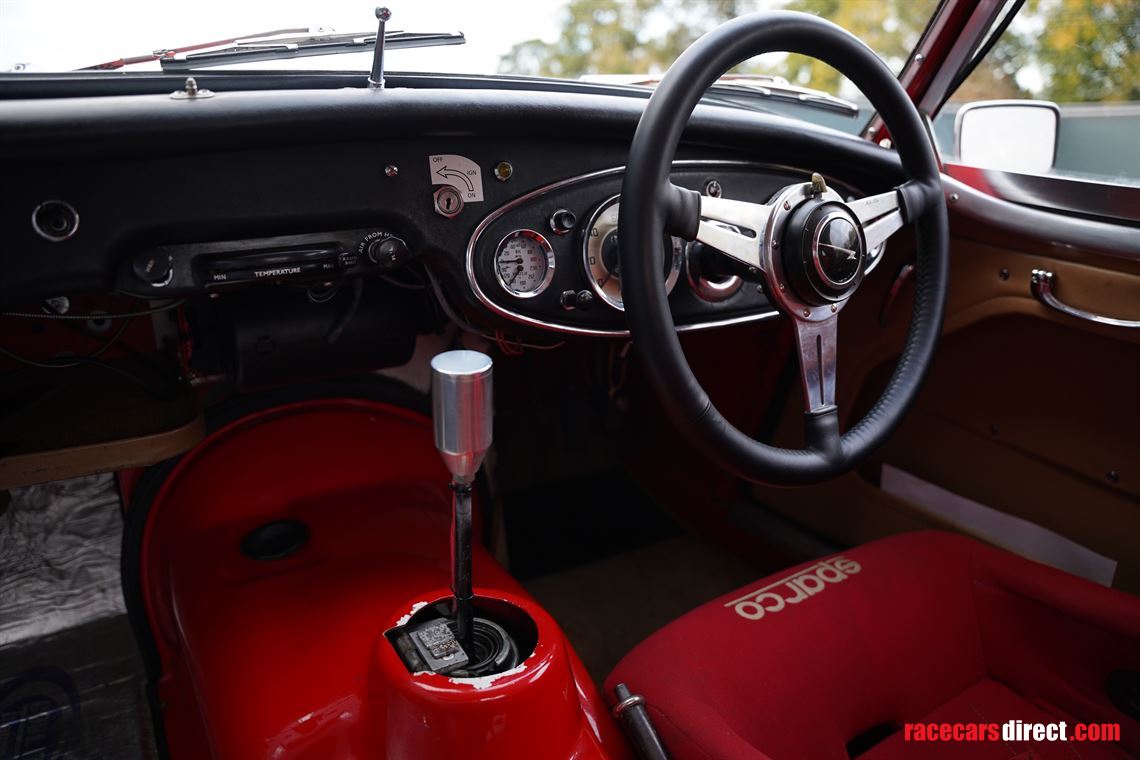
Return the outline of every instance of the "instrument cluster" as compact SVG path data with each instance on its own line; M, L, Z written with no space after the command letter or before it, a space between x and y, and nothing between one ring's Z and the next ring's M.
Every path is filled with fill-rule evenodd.
M525 194L494 211L479 224L468 245L466 266L468 281L480 303L500 316L530 327L571 334L627 336L621 287L619 228L621 168L567 179ZM688 243L676 237L663 236L660 271L678 330L698 329L765 319L777 315L761 288L759 273L746 271L717 252L697 242ZM705 193L764 203L780 188L805 178L799 173L743 162L679 161L675 165L672 182Z

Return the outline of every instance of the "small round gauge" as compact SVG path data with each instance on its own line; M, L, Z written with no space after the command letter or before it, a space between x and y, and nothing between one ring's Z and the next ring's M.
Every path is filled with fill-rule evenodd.
M531 298L543 292L553 279L555 264L554 252L549 242L538 232L527 229L512 232L503 238L496 249L494 267L497 280L504 290L516 298Z
M606 200L594 213L587 224L583 245L583 259L588 280L595 293L608 305L620 311L625 310L622 297L618 241L619 195ZM663 244L662 267L666 293L670 293L676 283L680 273L683 249L682 241L675 237L666 237Z

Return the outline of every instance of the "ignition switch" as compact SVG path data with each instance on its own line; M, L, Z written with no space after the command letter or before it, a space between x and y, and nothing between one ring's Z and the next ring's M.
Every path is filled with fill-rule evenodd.
M461 212L464 206L464 202L459 192L455 187L448 185L444 185L435 191L434 196L435 211L446 218L453 218Z

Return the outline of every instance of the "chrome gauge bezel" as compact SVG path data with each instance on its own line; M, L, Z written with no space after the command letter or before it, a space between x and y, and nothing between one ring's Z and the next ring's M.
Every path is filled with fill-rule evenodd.
M540 233L531 229L524 228L512 231L503 237L496 246L492 262L492 267L496 280L502 289L510 296L520 299L528 299L536 297L546 291L553 279L555 271L556 260L553 248L547 239ZM545 255L546 263L546 269L542 280L535 290L522 292L515 290L503 279L499 266L499 257L505 245L512 240L521 237L525 237L537 242Z
M620 202L620 194L616 194L603 201L592 213L583 229L581 246L582 254L581 260L585 276L592 290L604 303L618 311L625 312L623 299L614 298L597 279L590 265L590 250L591 232L603 214ZM666 295L670 294L678 281L684 256L684 244L678 237L669 236L673 254L670 270L665 280Z
M692 247L696 241L685 244L685 267L687 280L691 288L698 297L709 303L718 303L726 300L738 293L743 285L742 277L734 275L722 280L713 280L708 278L694 267L692 256ZM742 232L736 225L715 221L711 223L738 233Z

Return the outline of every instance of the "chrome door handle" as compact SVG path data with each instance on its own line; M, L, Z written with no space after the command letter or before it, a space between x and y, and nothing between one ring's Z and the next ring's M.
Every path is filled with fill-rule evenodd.
M1097 314L1067 305L1057 299L1053 291L1057 276L1052 272L1041 269L1034 269L1031 274L1030 287L1031 292L1038 301L1051 308L1070 316L1100 324L1129 328L1140 328L1140 321L1118 319Z

